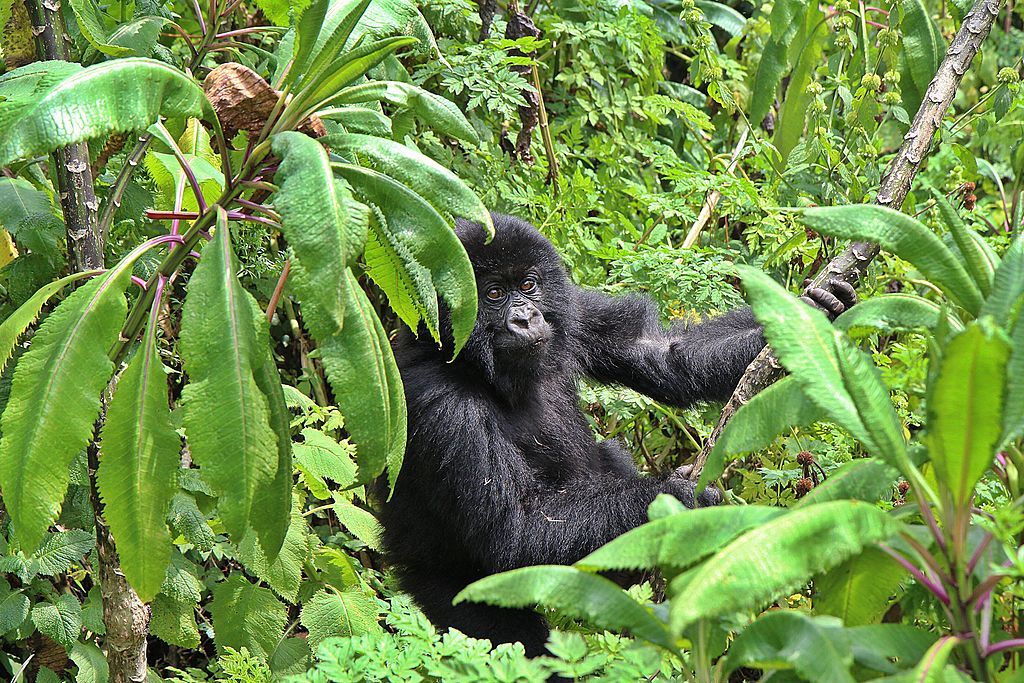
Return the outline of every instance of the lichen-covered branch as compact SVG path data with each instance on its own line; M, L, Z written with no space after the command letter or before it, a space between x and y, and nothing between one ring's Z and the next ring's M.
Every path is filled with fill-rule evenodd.
M919 168L969 66L991 30L1000 10L1001 0L977 0L965 18L949 46L944 58L926 91L921 104L900 147L882 179L875 203L897 210L901 208ZM694 482L698 479L709 454L725 426L741 406L780 377L783 371L773 353L766 347L750 364L723 410L718 423L699 453L689 476ZM810 287L826 287L829 279L838 279L855 284L866 271L868 266L879 251L878 245L870 242L854 242L828 264L811 283Z

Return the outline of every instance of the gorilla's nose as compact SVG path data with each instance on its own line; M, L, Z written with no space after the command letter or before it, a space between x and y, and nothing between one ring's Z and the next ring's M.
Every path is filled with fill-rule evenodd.
M534 341L543 337L543 315L534 307L518 307L510 310L506 322L506 326L509 332L523 340Z

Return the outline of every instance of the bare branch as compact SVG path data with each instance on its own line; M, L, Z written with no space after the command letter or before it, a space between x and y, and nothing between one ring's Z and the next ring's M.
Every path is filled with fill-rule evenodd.
M882 179L875 203L899 210L904 202L916 174L971 62L991 30L1000 10L1001 0L977 0L954 37L941 64L926 91L922 102L900 147ZM723 429L739 408L782 375L783 370L769 348L765 347L748 367L733 394L724 407L718 423L699 453L689 476L694 482L698 479L708 457ZM809 286L827 288L828 279L838 279L855 284L866 271L869 264L879 252L879 245L869 242L854 242L822 270Z

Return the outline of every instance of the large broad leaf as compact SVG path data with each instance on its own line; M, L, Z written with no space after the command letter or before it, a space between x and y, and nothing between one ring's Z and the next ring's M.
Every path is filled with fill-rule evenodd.
M670 621L674 633L678 633L698 620L761 607L767 602L804 584L813 575L818 574L861 552L867 545L889 539L899 531L901 525L875 506L857 501L836 501L794 510L738 537L701 565L673 580L668 587L671 601Z
M890 600L909 573L885 553L875 548L868 548L859 555L848 559L837 567L815 579L816 596L814 600L815 613L839 617L848 627L878 623L889 606Z
M456 354L460 351L475 326L477 310L477 298L475 278L469 258L448 222L426 201L404 185L377 171L347 164L333 164L335 170L351 183L355 191L366 201L377 207L384 214L386 238L401 250L395 249L400 258L404 258L429 270L433 287L449 306ZM435 300L425 321L437 337L438 322Z
M101 463L96 475L99 492L104 504L104 514L116 542L122 568L126 577L144 602L152 600L160 590L170 558L172 540L166 521L171 499L177 490L176 475L179 468L180 440L173 426L167 399L167 380L156 342L157 320L151 317L141 344L121 377L109 406L101 435Z
M707 21L734 37L741 34L746 24L747 19L733 8L723 3L706 0L696 0L695 4L704 14Z
M1004 424L1002 442L1012 439L1024 434L1024 316L1019 316L1012 331L1012 341L1013 347L1007 364L1006 389L1006 399L1004 411Z
M288 530L281 550L274 561L268 560L260 545L252 535L247 535L239 546L238 558L250 571L267 584L281 597L293 604L297 602L303 569L313 561L313 553L319 542L316 536L312 535L299 507L299 501L297 496L292 508Z
M853 683L854 679L848 670L853 663L853 655L841 621L830 617L813 617L795 610L776 610L763 615L740 633L730 647L727 658L726 671L730 672L744 666L767 670L792 669L804 680L814 683Z
M285 535L290 507L287 496L276 495L269 483L277 482L281 453L268 399L256 380L255 373L264 366L268 340L266 320L252 296L244 290L237 278L238 264L231 247L229 230L224 219L219 220L216 237L206 248L191 279L182 314L180 349L183 363L191 381L183 393L185 431L194 460L218 495L218 514L231 534L240 541L251 526L268 556L275 558Z
M14 373L10 399L0 421L0 488L20 542L24 549L34 549L59 512L69 481L68 467L75 455L87 445L93 433L93 425L100 412L100 394L113 372L113 365L106 352L116 341L127 312L124 290L128 282L129 268L116 268L75 291L46 318L33 339L32 346L19 361Z
M487 577L470 584L455 597L454 604L466 601L481 602L503 607L518 608L540 605L554 609L563 615L584 620L601 629L628 630L632 635L669 649L674 649L673 640L666 629L665 625L612 581L571 567L555 565L544 565L523 568Z
M270 590L251 584L240 571L232 574L225 580L212 588L213 598L208 608L212 617L216 644L219 652L223 653L225 648L231 647L237 650L245 647L253 654L265 660L270 657L284 633L288 618L287 607L278 600Z
M51 602L40 602L34 606L31 613L33 623L40 633L57 642L70 650L81 633L82 625L82 612L81 605L73 594L64 593L59 595Z
M936 634L913 626L901 624L880 624L847 628L846 633L851 645L855 661L859 664L877 671L890 674L904 671L912 664L921 660L927 650L936 640Z
M758 269L742 266L738 268L755 315L764 327L765 335L774 351L802 388L806 396L828 416L859 440L875 455L903 472L909 471L910 467L900 423L890 400L888 391L869 357L851 344L842 334L833 329L823 314L795 298Z
M348 37L348 45L352 45L364 38L382 38L399 34L415 38L421 50L439 54L432 32L417 7L417 3L410 0L372 0L361 17L357 26ZM330 0L318 35L312 53L317 56L322 50L338 49L330 43L336 29L362 1L360 0Z
M387 336L372 306L352 273L347 271L339 284L347 299L344 325L341 331L321 342L320 353L337 402L346 419L346 428L357 445L358 481L367 484L387 467L389 481L392 488L399 472L405 448L407 419L403 386Z
M938 480L945 484L958 504L967 501L973 493L974 486L991 463L1000 440L1003 424L1004 385L1010 346L1003 332L985 318L970 325L946 346L936 380L932 383L928 403L928 440L930 457Z
M815 487L806 495L798 501L795 507L802 507L834 500L853 499L871 502L877 501L882 494L891 489L892 484L898 476L898 472L882 461L872 458L862 458L844 464L830 473L826 481Z
M758 506L734 506L705 508L685 511L647 523L620 536L578 561L575 566L589 571L628 570L660 568L683 569L709 556L744 531L757 527L783 514L783 509Z
M300 621L307 630L310 649L315 650L324 639L331 637L342 637L355 636L381 630L377 621L379 610L374 600L363 593L359 588L354 587L348 590L335 592L321 591L304 604L301 612Z
M489 232L493 231L490 214L476 194L456 175L430 158L409 147L393 141L373 136L353 134L327 136L323 142L335 153L347 155L356 154L368 161L367 165L401 183L428 202L440 213L464 218L482 224Z
M362 251L366 238L365 210L354 216L355 203L346 184L335 180L324 148L312 138L297 132L286 132L274 136L272 150L282 160L274 179L279 186L274 196L274 206L281 216L282 229L291 251L292 287L302 303L303 321L315 338L324 339L340 330L345 317L345 291L337 285L344 279L344 273Z
M213 115L200 86L183 73L161 62L143 58L127 58L100 63L86 68L68 62L37 62L0 76L0 130L5 131L0 141L0 166L17 159L47 153L69 144L118 132L145 129L162 116L169 117Z
M42 287L29 299L17 309L0 324L0 372L12 356L18 339L37 317L46 301L68 284L82 278L96 275L100 271L86 271L72 274Z
M957 304L976 315L981 307L982 297L980 289L954 254L935 234L917 220L907 215L882 206L863 204L805 209L800 212L800 221L821 233L845 239L872 241L910 263Z
M374 81L347 88L336 97L334 102L351 104L382 101L410 111L420 120L439 132L457 139L472 143L479 141L477 133L456 104L440 96L412 84L398 81Z
M394 37L359 46L344 54L329 67L322 77L299 96L305 114L327 105L346 86L361 78L371 69L375 67L389 55L416 42L414 38Z
M886 294L862 302L845 312L835 320L834 325L837 329L855 332L863 330L886 333L919 329L934 329L938 326L943 315L943 308L938 304L919 296L908 294ZM963 329L960 322L947 317L947 321L953 329Z
M988 296L991 290L995 265L992 256L982 240L970 230L956 211L943 194L934 188L932 192L939 210L939 214L954 240L963 259L965 267L984 296Z
M799 383L792 378L785 378L757 394L741 407L723 432L709 455L697 486L700 491L721 475L727 458L763 449L770 445L778 435L792 427L807 426L825 417L824 412L806 398Z

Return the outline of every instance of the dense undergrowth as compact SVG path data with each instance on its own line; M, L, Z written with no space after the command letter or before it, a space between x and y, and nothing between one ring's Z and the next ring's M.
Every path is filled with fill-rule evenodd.
M10 680L120 681L131 666L109 654L132 638L124 606L148 604L148 676L180 681L542 681L552 673L579 680L862 680L901 675L917 680L1017 680L1021 629L1024 324L1019 317L1024 271L1024 65L1024 4L1006 3L962 82L899 216L868 204L971 4L961 0L814 3L687 0L535 0L524 7L540 37L504 37L516 3L500 8L485 40L477 5L465 0L224 1L76 0L59 4L0 0L5 75L0 76L0 448L0 668ZM713 314L750 301L790 374L741 411L712 454L704 478L717 477L731 506L689 514L659 499L651 523L569 568L531 568L485 580L467 590L467 599L540 606L556 626L546 658L527 660L521 650L437 632L394 586L381 559L371 480L399 475L406 420L387 340L402 321L438 330L438 295L452 307L458 343L476 315L465 256L447 228L455 216L486 220L484 207L528 218L557 244L578 283L610 292L645 291L669 318ZM692 461L712 432L720 406L676 410L620 388L586 385L583 401L598 437L623 439L647 471L666 471ZM832 330L792 297L851 239L871 239L884 248L857 287L864 302ZM55 27L72 65L32 65ZM644 568L650 580L625 592L596 572ZM256 419L263 431L251 441L231 430L234 418ZM243 382L220 373L229 357L246 368ZM71 294L74 272L107 269ZM528 111L537 86L544 97L540 126ZM72 239L83 229L103 237L91 248ZM230 99L239 78L260 94Z

